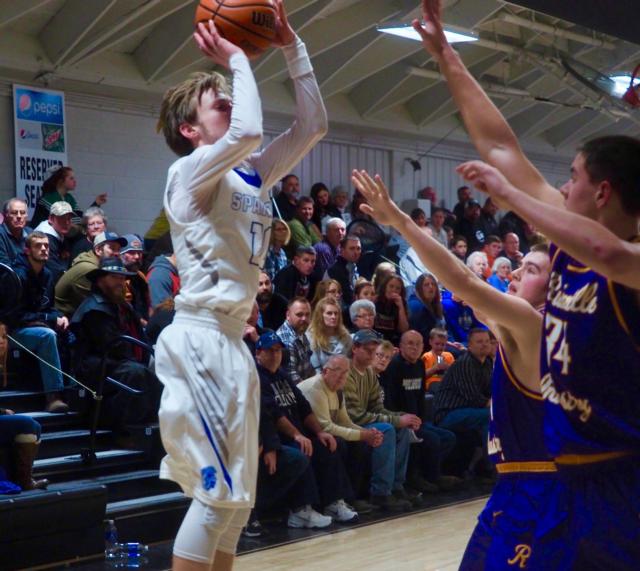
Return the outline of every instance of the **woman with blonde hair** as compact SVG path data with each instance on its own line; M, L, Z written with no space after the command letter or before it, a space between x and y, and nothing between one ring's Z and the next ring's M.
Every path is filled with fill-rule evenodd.
M278 218L274 218L271 226L270 245L265 259L264 268L264 272L268 274L270 279L273 280L276 274L288 265L289 261L286 254L284 247L289 244L291 237L291 232L289 226L285 221Z
M341 306L333 297L325 297L319 301L313 311L310 326L306 334L312 351L310 362L318 374L331 357L337 355L348 355L351 345L351 336L343 323Z
M312 309L314 309L320 300L326 297L332 297L336 302L342 306L342 288L339 282L333 279L324 279L317 284L314 296L311 302Z

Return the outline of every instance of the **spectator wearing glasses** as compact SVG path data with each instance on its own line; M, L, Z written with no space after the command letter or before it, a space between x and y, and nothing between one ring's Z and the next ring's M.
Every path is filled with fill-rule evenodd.
M360 299L353 302L349 308L349 314L354 333L359 330L364 329L372 329L375 321L376 311L375 305L372 301L365 299Z
M326 297L331 297L338 304L342 305L343 290L339 282L333 279L326 279L321 281L317 284L315 294L311 302L312 309L316 307L317 303L322 299Z

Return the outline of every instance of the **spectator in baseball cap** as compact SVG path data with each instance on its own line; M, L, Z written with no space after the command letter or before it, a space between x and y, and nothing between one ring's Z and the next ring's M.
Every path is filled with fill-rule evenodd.
M74 259L70 268L59 280L55 289L55 305L57 309L70 318L85 298L90 294L91 284L88 278L89 273L99 267L100 260L119 255L122 247L127 244L127 240L113 232L105 231L95 236L92 250L80 254Z
M141 272L142 263L144 252L143 241L137 234L127 234L122 237L126 242L120 252L124 264L127 270L135 274L126 281L126 299L142 317L144 326L149 320L151 303L150 299L149 286L145 274Z

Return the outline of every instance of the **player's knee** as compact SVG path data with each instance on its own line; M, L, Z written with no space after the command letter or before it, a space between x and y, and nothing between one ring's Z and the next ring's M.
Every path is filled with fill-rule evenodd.
M224 533L221 536L219 541L217 550L226 553L235 554L238 542L243 528L246 524L249 518L250 512L250 508L242 508L235 510Z
M203 504L199 500L194 499L181 526L175 541L173 551L175 555L188 560L205 563L212 563L222 538L229 527L236 510L210 507Z

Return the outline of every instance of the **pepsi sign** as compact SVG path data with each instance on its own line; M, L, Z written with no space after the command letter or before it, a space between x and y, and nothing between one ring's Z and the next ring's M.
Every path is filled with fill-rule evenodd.
M62 96L58 94L47 92L35 91L23 88L16 88L15 93L17 118L32 121L45 122L50 124L63 125L64 121L64 109Z

